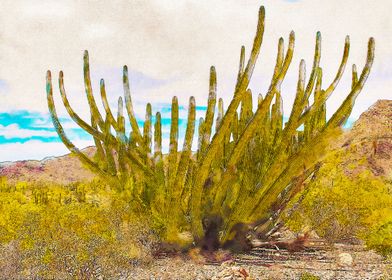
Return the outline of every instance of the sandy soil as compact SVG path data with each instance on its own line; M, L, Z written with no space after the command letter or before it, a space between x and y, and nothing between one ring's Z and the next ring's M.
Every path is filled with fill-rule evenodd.
M366 251L361 245L350 245L336 244L332 247L326 248L308 248L303 251L297 252L289 252L285 250L271 249L256 249L246 254L235 255L232 260L221 263L203 263L203 258L195 259L180 257L163 258L155 261L147 266L140 266L131 271L122 275L122 279L243 279L318 279L316 278L300 278L307 274L309 274L320 277L320 279L392 279L392 264L375 253L371 251Z

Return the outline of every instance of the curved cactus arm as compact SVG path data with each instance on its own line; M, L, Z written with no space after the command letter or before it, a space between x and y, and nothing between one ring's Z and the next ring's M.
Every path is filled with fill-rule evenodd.
M328 88L325 90L326 100L331 95L337 86L344 72L348 58L349 54L350 46L350 40L349 36L346 36L345 40L345 44L343 54L342 60L338 70L335 78Z
M47 71L46 79L46 83L47 101L49 110L52 120L54 126L56 131L64 145L69 149L72 154L76 155L83 164L92 171L110 182L119 183L116 177L111 175L102 169L95 163L84 154L70 141L66 135L62 126L58 118L53 98L53 90L51 78L51 72Z
M98 140L103 141L105 137L100 131L95 128L91 126L79 117L79 116L71 107L67 97L64 85L64 76L62 71L60 71L59 76L59 88L63 103L68 113L73 120L83 129L95 138L100 139ZM110 139L111 142L115 141L113 135ZM94 120L96 120L95 117ZM93 122L96 123L96 121Z
M311 94L313 90L313 88L317 78L317 72L319 67L321 55L321 33L318 31L316 35L316 39L314 55L312 70L309 79L308 83L306 87L305 92L306 100L308 100L308 99ZM344 67L343 70L344 72Z
M104 125L104 122L102 117L99 111L93 95L91 83L90 73L89 62L89 57L87 49L86 51L85 49L83 58L84 62L83 73L84 71L84 77L85 89L90 109L91 114L101 129L103 129Z
M101 79L100 82L100 90L102 102L106 113L106 117L107 117L110 123L116 131L118 130L118 126L116 121L111 111L107 98L106 92L104 79Z
M349 116L351 112L358 94L360 93L370 73L371 68L373 64L374 58L375 46L375 42L374 38L370 38L368 44L368 49L366 61L365 65L362 71L359 79L351 91L342 104L329 120L326 126L331 127L343 125Z
M291 62L292 57L294 49L295 37L294 32L290 32L289 43L289 47L287 52L286 59L285 60L284 47L284 39L280 36L278 43L278 49L276 61L273 74L269 88L267 93L272 91L275 86L281 86L279 85L278 84L278 78L282 69L284 61L290 60L289 61ZM263 98L261 94L259 94L258 99L258 105L261 105ZM286 64L289 66L291 64ZM288 67L287 68L286 72L288 69Z
M212 139L205 156L200 159L201 163L198 168L196 175L197 180L194 181L192 188L191 203L190 203L192 222L192 232L196 240L200 240L203 235L202 216L201 201L202 203L202 191L205 181L208 177L208 173L211 163L215 157L216 153L219 149L220 144L224 139L230 127L231 122L240 102L242 100L251 78L260 49L264 32L264 28L265 12L264 7L261 7L259 11L259 19L256 33L250 57L243 73L235 90L233 98L224 116L219 130Z
M206 113L205 117L205 121L203 125L203 128L201 140L201 146L199 152L203 156L206 150L206 149L210 142L211 132L213 122L216 103L217 80L216 79L216 71L214 66L211 66L210 71L209 89L208 104Z

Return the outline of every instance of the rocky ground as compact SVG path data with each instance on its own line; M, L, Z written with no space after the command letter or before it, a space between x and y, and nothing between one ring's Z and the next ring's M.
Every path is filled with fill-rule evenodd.
M255 249L248 253L235 255L231 260L221 263L205 263L202 258L177 257L163 258L157 260L146 266L140 266L122 276L123 279L228 279L342 279L392 279L392 264L372 251L366 251L363 246L359 245L336 244L332 246L317 243L301 251L295 252L279 249Z

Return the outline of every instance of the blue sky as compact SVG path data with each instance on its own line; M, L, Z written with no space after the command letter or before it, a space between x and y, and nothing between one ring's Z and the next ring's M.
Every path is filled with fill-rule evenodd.
M305 59L309 69L311 64L316 31L322 31L322 64L325 87L333 78L339 63L346 34L351 36L351 51L346 71L337 90L328 102L328 114L334 111L348 93L350 86L350 66L355 62L360 70L364 63L368 38L373 35L376 40L376 60L367 84L357 100L348 127L365 110L379 99L391 99L392 47L392 19L389 15L392 5L392 1L382 0L370 4L365 0L303 0L299 1L291 0L246 0L242 1L232 0L201 1L191 0L174 1L166 0L130 1L120 0L117 5L110 6L99 0L91 6L84 1L61 0L55 1L9 1L5 0L0 11L0 161L43 158L67 153L52 127L46 104L45 91L45 71L51 69L55 87L54 93L59 115L70 138L81 148L92 144L92 139L71 121L63 108L57 87L58 70L65 70L65 86L72 106L86 120L90 119L84 93L82 63L83 50L89 49L93 89L98 99L100 78L104 78L110 104L115 108L118 96L122 96L122 66L127 63L130 74L132 96L137 117L142 126L147 101L152 103L154 113L161 110L163 119L164 142L167 148L170 117L170 102L173 95L177 95L180 105L180 144L185 130L188 100L191 95L196 97L197 119L204 114L208 92L209 67L215 64L218 75L218 97L222 97L227 105L232 95L236 76L240 46L244 44L249 52L257 20L257 11L260 3L266 6L266 27L262 49L250 86L255 99L258 93L264 94L268 88L276 53L276 44L281 35L286 41L290 30L296 31L296 47L292 64L282 87L285 115L289 114L294 97L299 61Z

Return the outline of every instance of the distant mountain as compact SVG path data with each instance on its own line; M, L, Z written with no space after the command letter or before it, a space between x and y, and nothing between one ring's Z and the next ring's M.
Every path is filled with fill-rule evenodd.
M21 181L34 182L48 182L62 184L67 184L80 181L90 181L95 177L90 171L83 167L79 160L71 154L68 154L63 156L57 157L46 158L40 161L36 160L28 160L12 162L4 162L0 163L0 176L6 177L8 181L13 182ZM82 152L91 157L95 151L95 147L89 147L82 150Z
M348 166L352 163L362 162L357 169L345 168L346 173L353 175L364 169L369 169L375 176L383 176L388 180L392 180L392 100L379 100L365 112L361 116L355 123L351 130L347 131L334 145L334 149L345 149L347 152L344 161L344 166ZM41 161L28 161L6 162L0 163L0 176L6 176L9 181L50 182L65 184L80 181L87 181L91 180L95 177L90 171L83 167L79 160L69 154L64 156L58 157L48 158ZM88 147L82 151L90 157L95 153L95 147Z

